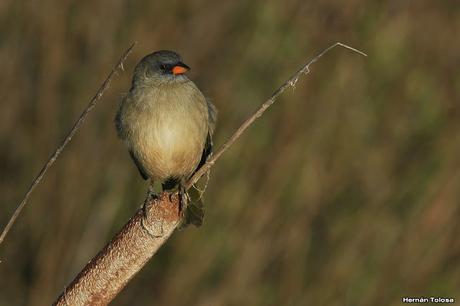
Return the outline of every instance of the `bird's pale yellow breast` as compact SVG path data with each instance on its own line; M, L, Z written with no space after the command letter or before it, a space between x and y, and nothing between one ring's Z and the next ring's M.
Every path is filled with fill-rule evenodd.
M182 177L190 175L198 165L203 151L208 131L208 111L205 98L192 82L188 81L184 83L165 84L159 87L151 88L143 88L139 91L130 93L131 97L126 98L121 110L123 114L123 125L126 130L125 141L144 169L151 178L162 180L172 177Z

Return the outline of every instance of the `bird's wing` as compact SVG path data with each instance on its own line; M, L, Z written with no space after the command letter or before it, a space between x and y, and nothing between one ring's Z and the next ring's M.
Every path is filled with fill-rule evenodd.
M213 149L213 142L212 137L214 132L215 126L217 119L217 110L216 108L208 98L206 98L206 100L208 111L208 131L205 144L200 161L194 172L195 172L203 166L206 162L209 156L212 155Z
M187 191L190 201L187 206L186 210L184 212L184 217L179 226L179 229L186 228L190 223L198 227L202 225L204 217L204 207L202 199L202 195L194 186ZM212 140L211 131L209 131L207 137L205 146L202 155L200 162L197 167L194 173L200 169L206 162L208 158L212 153L212 149L213 145Z
M124 95L121 99L116 115L114 119L115 126L117 133L118 137L123 140L124 139L126 138L126 132L123 125L122 117L123 107L126 102L127 99L129 99L129 95Z
M184 217L179 227L180 229L184 228L190 224L192 224L198 227L202 225L204 217L204 207L202 199L202 195L196 188L192 187L188 192L190 198L190 202L187 207L184 213ZM213 144L212 137L214 130L217 117L217 112L215 106L207 99L208 110L209 114L208 121L208 131L205 144L202 155L201 159L194 173L200 169L206 162L208 158L212 155L213 148Z
M206 162L209 156L212 155L213 147L212 136L209 131L207 137L206 141L205 146L202 153L201 159L194 173L200 169Z
M129 150L130 155L131 157L138 169L140 174L144 180L147 180L148 178L148 174L147 176L146 172L139 161L131 150Z
M217 119L217 110L216 108L208 98L206 99L208 111L208 118L209 125L208 123L209 133L211 136L213 135Z
M128 99L130 99L130 95L128 94L123 97L118 110L116 116L114 120L116 130L119 138L123 140L127 139L127 130L125 126L124 128L122 117L123 107L125 103L129 103ZM146 173L145 169L144 169L139 161L131 150L129 150L130 155L132 159L137 167L140 174L144 180L148 180L148 176Z

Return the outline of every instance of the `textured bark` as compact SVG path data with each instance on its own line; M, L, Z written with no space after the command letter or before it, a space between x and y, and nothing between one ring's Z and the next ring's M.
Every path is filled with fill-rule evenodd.
M147 200L143 208L139 209L121 230L97 256L91 260L59 297L53 305L107 305L123 288L128 282L146 263L172 234L179 221L179 207L177 195L171 196L167 193L163 193L156 199Z

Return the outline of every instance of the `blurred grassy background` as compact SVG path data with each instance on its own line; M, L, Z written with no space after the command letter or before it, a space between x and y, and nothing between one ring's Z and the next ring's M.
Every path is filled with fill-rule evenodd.
M181 53L192 69L190 76L219 109L219 122L215 142L220 145L246 117L286 79L319 50L339 40L369 53L367 59L338 48L312 67L312 73L297 84L228 151L214 168L206 195L207 215L203 228L178 232L119 296L112 305L400 305L402 296L448 296L460 299L460 227L459 218L460 184L460 73L460 3L456 1L319 1L315 3L301 0L214 1L208 0L184 1L26 1L4 0L0 1L0 174L0 223L2 228L33 178L80 113L121 54L135 39L139 43L125 65L126 72L116 79L106 95L32 197L30 203L0 250L0 305L49 305L83 266L127 220L141 203L147 189L114 131L113 118L122 93L129 89L132 69L141 57L157 49L172 49Z

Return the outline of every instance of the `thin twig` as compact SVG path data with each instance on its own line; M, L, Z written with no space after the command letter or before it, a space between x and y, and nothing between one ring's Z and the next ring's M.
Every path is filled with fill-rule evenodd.
M57 148L35 178L26 193L23 199L17 207L1 234L0 237L0 246L3 241L26 204L31 194L35 188L40 182L49 168L53 165L65 147L71 140L83 123L91 110L95 107L96 103L100 100L104 93L109 87L111 81L119 69L123 70L123 63L131 52L137 42L134 42L123 54L117 64L113 68L95 95L91 100L65 138Z
M287 88L294 87L301 75L306 75L310 73L309 67L318 60L325 54L335 47L340 46L367 57L367 54L343 43L338 42L325 49L313 58L298 71L282 85L261 105L259 109L242 124L234 133L209 159L188 181L185 185L185 188L188 189L196 183L213 165L220 157L241 135L246 129L268 109Z

